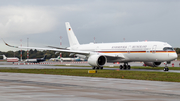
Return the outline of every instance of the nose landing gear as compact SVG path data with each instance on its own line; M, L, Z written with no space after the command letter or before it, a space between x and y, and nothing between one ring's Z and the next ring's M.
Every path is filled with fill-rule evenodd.
M170 64L170 62L165 62L165 66L163 70L165 71L169 71L168 64Z
M168 67L164 67L164 71L169 71L169 68Z

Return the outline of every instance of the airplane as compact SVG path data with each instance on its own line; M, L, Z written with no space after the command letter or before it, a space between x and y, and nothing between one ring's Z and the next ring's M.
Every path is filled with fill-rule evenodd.
M50 58L49 61L61 61L60 56L56 57L58 58Z
M72 29L69 22L65 22L68 37L69 41L70 47L69 47L65 49L60 49L53 47L46 48L34 47L30 47L14 46L10 45L5 42L4 42L7 46L17 48L22 48L27 49L27 48L31 49L46 50L58 51L62 52L66 52L77 55L81 58L86 58L88 63L92 66L92 69L103 69L103 66L108 62L114 63L115 62L124 63L124 64L119 66L120 69L129 69L132 67L127 63L132 62L144 62L147 66L151 66L155 67L159 66L162 62L165 62L164 72L169 70L168 66L173 60L177 59L177 54L171 45L166 42L155 41L151 41L131 42L127 42L107 43L97 43L83 44L79 44L79 42Z
M28 63L37 63L41 62L46 61L46 59L47 55L46 54L43 58L33 59L27 59L23 62Z
M82 58L78 57L74 59L76 60L74 61L87 61L87 59L86 58Z
M7 57L4 55L0 55L1 56L3 56L3 60L6 60L8 62L18 62L19 60L19 58L15 57Z
M63 62L64 61L86 61L86 60L78 57L72 58L66 58L68 57L64 58L60 56L56 57L58 58L52 58L48 60L53 61L59 61Z
M66 58L61 57L61 59L60 57L61 61L86 61L86 60L79 57L69 58L66 57Z

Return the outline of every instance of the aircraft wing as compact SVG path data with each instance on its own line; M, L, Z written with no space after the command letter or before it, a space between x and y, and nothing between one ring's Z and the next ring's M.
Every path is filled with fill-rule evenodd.
M66 48L61 48L53 46L48 46L46 47L53 48L66 50L70 50Z
M47 48L33 47L29 47L15 46L7 44L4 40L3 40L6 45L10 47L18 48L23 49L31 49L44 50L48 50L55 51L64 52L77 54L86 55L84 56L91 55L89 54L94 52L90 51L86 51L72 50L65 49L61 48L63 49L53 48ZM117 54L119 55L114 54L100 53L98 54L103 55L107 57L107 58L116 59L124 59L125 58L123 54Z
M62 49L50 48L46 48L32 47L17 47L19 48L23 49L21 48L26 49L31 49L44 50L49 50L54 51L65 52L72 53L85 55L89 55L91 53L88 51L80 51L74 50L70 50L64 49L66 50Z
M88 55L90 54L90 51L85 51L71 50L63 49L51 48L47 48L33 47L29 47L15 46L7 44L4 40L3 40L6 45L10 47L18 48L23 49L31 49L44 50L49 50L63 52L73 53L77 54Z
M124 56L123 54L110 54L104 53L106 54L100 54L103 55L107 57L107 62L110 62L119 61L126 58Z

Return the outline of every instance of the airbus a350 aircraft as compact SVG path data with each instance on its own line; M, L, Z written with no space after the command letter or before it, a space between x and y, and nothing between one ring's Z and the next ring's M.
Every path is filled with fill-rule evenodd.
M69 23L70 22L67 22L65 23L69 41L70 47L69 47L65 49L61 49L53 47L49 48L28 47L15 46L9 45L6 42L5 44L11 47L29 49L49 50L64 52L68 52L79 57L83 58L87 58L88 62L92 67L92 69L102 69L106 62L119 62L124 63L124 65L120 65L120 69L128 69L132 68L128 64L128 62L135 62L139 61L140 62L144 62L146 66L151 66L155 67L160 65L162 61L166 63L164 69L164 71L168 71L169 69L167 65L169 63L177 58L177 55L175 51L172 47L172 46L165 42L154 41L142 42L127 42L107 43L99 43L93 44L95 43L85 44L79 44L79 43Z

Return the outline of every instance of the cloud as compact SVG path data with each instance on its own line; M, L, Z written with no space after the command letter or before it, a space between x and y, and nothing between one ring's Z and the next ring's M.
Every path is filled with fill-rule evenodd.
M37 7L33 6L1 6L0 9L0 32L1 37L5 37L21 35L30 34L41 33L51 31L57 23L56 24L56 19L46 7L40 7L42 6Z
M0 37L3 37L7 42L19 45L22 38L25 44L27 37L30 38L30 46L46 46L48 45L59 46L59 37L62 36L63 38L63 44L65 47L69 46L64 22L70 22L71 25L80 43L88 43L94 41L94 37L96 37L96 42L122 42L124 37L128 41L155 40L164 41L169 43L173 46L179 46L179 41L178 36L180 32L179 25L180 27L180 10L179 1L170 1L166 0L152 1L147 1L139 0L135 1L131 0L130 1L118 0L93 0L89 1L83 0L69 0L65 1L61 0L38 0L34 1L20 0L16 1L12 0L10 1L3 1L0 5Z

